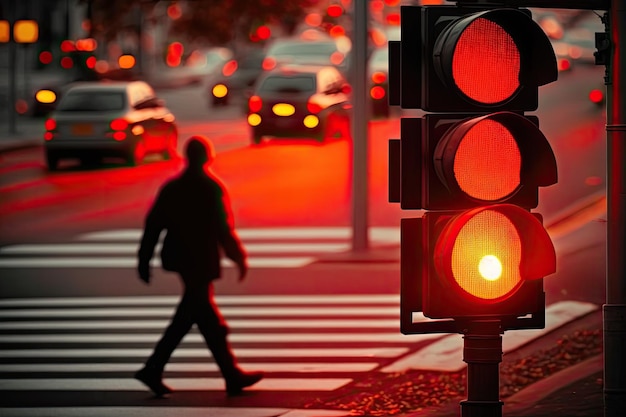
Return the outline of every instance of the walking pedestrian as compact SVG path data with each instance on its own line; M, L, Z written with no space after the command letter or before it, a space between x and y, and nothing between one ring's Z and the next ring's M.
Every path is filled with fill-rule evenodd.
M173 318L142 369L136 372L135 377L151 389L157 397L167 397L173 390L161 381L164 368L173 352L195 322L222 374L228 395L236 395L263 378L263 372L246 372L240 369L227 340L229 329L214 300L213 281L221 277L220 250L235 263L239 272L239 281L243 281L247 273L247 255L234 229L234 222L226 189L208 168L215 156L212 144L208 138L201 136L192 136L187 143L185 149L187 165L181 174L165 183L161 188L145 220L145 225L138 254L138 272L140 279L149 285L151 274L150 262L161 232L166 231L160 255L163 269L178 273L184 285L184 292Z

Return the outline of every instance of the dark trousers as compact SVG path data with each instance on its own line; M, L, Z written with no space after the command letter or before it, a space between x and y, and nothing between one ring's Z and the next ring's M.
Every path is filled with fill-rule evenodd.
M241 372L237 366L235 358L227 341L228 327L213 299L214 291L212 283L198 283L188 277L182 276L186 288L172 320L155 348L153 353L146 363L147 368L162 373L173 352L191 328L195 322L215 360L225 380L236 378Z

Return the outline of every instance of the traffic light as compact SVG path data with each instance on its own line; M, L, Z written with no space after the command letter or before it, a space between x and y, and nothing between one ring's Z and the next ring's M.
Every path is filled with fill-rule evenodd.
M530 212L538 205L539 188L557 183L556 159L547 139L541 131L538 117L524 113L538 109L538 87L557 80L556 58L548 38L525 9L487 7L425 6L402 6L401 41L390 43L390 104L428 112L422 118L402 117L400 139L390 139L390 202L399 202L402 209L426 210L421 218L402 219L401 280L401 326L404 333L461 331L470 320L500 320L503 329L544 327L545 319L545 298L542 278L556 271L556 255L540 214ZM432 322L413 322L413 312L423 312Z

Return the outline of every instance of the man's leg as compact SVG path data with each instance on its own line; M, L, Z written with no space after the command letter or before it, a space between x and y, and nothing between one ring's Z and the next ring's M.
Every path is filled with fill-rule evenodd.
M172 390L162 382L162 373L173 352L191 328L193 324L193 304L186 290L174 316L155 348L152 354L142 369L135 374L135 378L139 380L149 387L158 397L162 397L172 392Z
M261 380L263 376L263 372L244 372L237 365L235 357L227 340L228 331L228 327L217 306L214 301L213 294L213 286L210 285L207 292L207 296L201 301L202 305L197 316L197 325L207 344L226 382L226 388L229 395L235 395L241 392L243 388L250 386Z

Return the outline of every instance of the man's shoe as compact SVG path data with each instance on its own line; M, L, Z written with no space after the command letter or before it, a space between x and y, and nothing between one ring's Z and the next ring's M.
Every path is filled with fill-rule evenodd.
M242 372L238 376L231 380L227 380L226 385L226 389L228 396L234 396L240 394L244 388L251 386L257 383L264 377L264 373L262 371L250 372Z
M173 390L162 382L161 374L157 372L152 371L146 368L143 368L135 373L134 378L140 381L148 387L154 393L157 398L168 398L173 391Z

